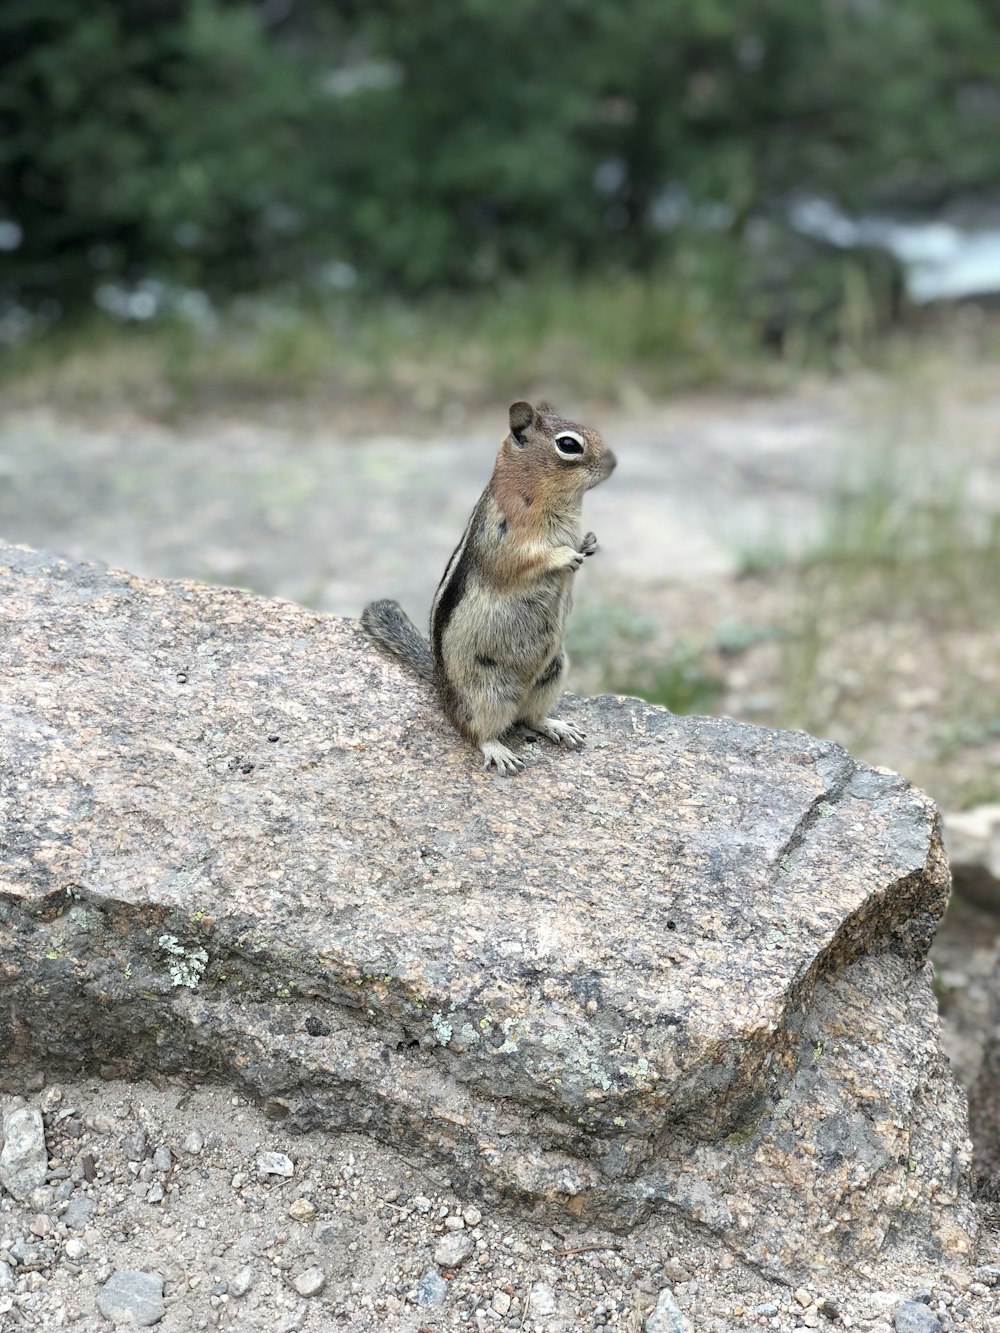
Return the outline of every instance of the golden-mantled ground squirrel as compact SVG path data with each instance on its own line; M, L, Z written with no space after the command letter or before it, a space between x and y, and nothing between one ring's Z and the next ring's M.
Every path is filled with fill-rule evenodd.
M516 403L509 410L510 432L500 447L494 473L447 565L432 604L429 644L395 601L383 600L366 607L361 623L378 643L437 685L446 712L456 728L481 748L486 764L508 775L524 767L522 762L499 738L515 724L575 749L585 737L575 725L546 715L560 693L567 660L563 644L574 573L598 546L593 532L580 537L583 494L608 477L617 462L596 431L562 418L547 404Z

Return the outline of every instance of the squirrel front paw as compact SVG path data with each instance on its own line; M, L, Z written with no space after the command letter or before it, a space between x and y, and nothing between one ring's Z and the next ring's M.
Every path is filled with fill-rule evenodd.
M576 572L582 564L585 557L584 552L565 546L557 549L553 566L554 570L567 570L571 572Z
M594 554L598 546L596 535L592 532L588 532L583 538L579 551L584 557L588 557Z

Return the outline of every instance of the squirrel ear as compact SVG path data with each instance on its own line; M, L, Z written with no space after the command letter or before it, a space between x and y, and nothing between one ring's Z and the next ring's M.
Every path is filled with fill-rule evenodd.
M522 437L524 433L531 425L535 418L535 411L530 404L524 401L518 401L511 405L509 411L509 419L511 432L516 442L520 444L524 443Z

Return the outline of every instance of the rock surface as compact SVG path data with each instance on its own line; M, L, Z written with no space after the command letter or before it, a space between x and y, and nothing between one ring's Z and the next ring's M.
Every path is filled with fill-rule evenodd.
M374 653L355 625L224 589L164 583L0 547L0 727L8 741L0 759L8 831L0 888L3 1050L77 1068L82 1056L108 1076L157 1071L224 1076L295 1128L357 1128L449 1163L454 1176L552 1214L628 1227L663 1206L716 1233L748 1260L783 1276L870 1265L890 1251L937 1259L967 1255L973 1233L963 1101L942 1060L924 956L949 890L933 806L894 775L856 764L835 745L715 719L683 719L632 699L563 700L591 737L581 754L532 749L519 780L494 779L445 724L429 690Z
M894 1314L894 1325L895 1333L940 1333L941 1327L940 1322L927 1305L919 1302L908 1301L899 1305Z

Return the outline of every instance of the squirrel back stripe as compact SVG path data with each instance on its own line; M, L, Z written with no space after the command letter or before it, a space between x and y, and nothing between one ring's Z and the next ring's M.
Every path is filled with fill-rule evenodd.
M452 555L434 597L431 613L431 644L435 661L441 661L443 635L464 593L471 566L475 541L482 529L482 514L485 494L477 504L467 524L461 540Z

